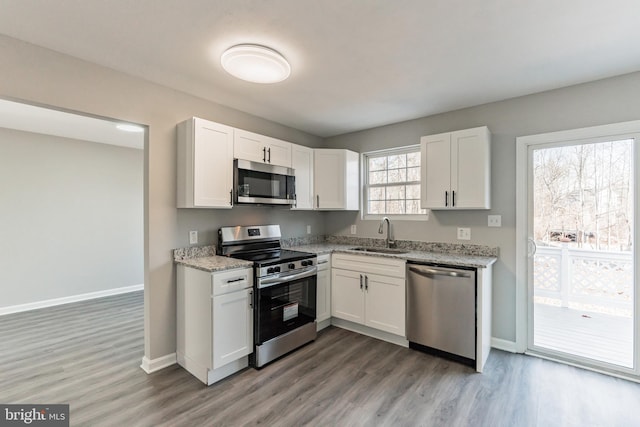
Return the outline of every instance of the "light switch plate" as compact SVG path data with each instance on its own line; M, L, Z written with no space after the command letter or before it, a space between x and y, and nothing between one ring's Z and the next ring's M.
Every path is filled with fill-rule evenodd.
M352 224L350 230L351 234L356 234L357 232L357 226L354 224Z
M189 231L189 243L192 244L197 244L198 242L198 232L196 231Z
M501 215L488 215L488 226L491 227L501 227Z
M470 240L471 238L471 233L470 228L457 228L457 239L460 240Z

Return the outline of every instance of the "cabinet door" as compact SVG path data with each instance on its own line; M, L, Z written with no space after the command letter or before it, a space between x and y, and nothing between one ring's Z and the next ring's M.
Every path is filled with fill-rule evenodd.
M235 129L234 134L234 150L233 148L234 157L240 159L263 163L267 163L267 138L268 137L239 129Z
M490 209L490 140L488 127L480 127L451 133L452 160L451 188L454 193L454 208L467 209Z
M364 309L365 311L363 290L361 287L361 280L362 274L353 271L337 269L332 269L331 284L331 313L333 317L342 319L357 323L364 324Z
M216 369L253 352L253 310L251 306L252 302L252 288L213 297L213 368Z
M451 175L451 133L444 134L425 136L421 138L421 208L425 209L442 208L451 208L451 193L450 189Z
M266 159L269 164L291 168L292 166L292 145L291 143L273 138L267 137L266 140L267 155Z
M405 280L403 279L371 274L366 274L365 283L365 308L366 312L365 321L365 325L397 335L405 336Z
M292 144L292 167L295 172L296 204L292 209L303 210L309 210L313 209L313 149L295 144Z
M178 137L177 158L177 208L231 208L231 201L230 192L232 188L233 170L233 128L198 118L193 118L179 124L177 130Z
M316 319L318 322L331 318L331 289L330 285L331 281L331 270L328 268L323 268L318 270L317 275L317 296L316 300L317 308Z
M314 150L314 186L316 198L315 203L317 209L343 209L346 207L345 202L345 162L344 150L322 149Z

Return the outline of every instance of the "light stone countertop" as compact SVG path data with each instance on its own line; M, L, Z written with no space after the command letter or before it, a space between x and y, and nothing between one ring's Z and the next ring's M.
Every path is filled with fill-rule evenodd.
M345 253L367 256L373 256L400 259L407 261L414 262L431 264L480 268L485 268L491 265L497 261L496 257L472 255L454 254L414 250L410 250L405 253L395 254L377 253L358 251L353 250L356 245L334 244L329 243L327 244L315 244L296 246L289 249L318 254L325 254L334 252Z
M249 261L222 256L217 256L207 256L175 260L175 263L189 267L209 272L214 272L242 268L252 267L253 263Z

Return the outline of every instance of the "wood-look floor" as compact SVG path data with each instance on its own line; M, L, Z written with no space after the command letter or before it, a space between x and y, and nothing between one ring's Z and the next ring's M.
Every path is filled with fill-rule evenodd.
M323 331L315 342L260 370L248 369L208 388L176 365L150 375L145 374L139 367L143 352L143 300L141 292L0 317L0 403L70 403L71 426L234 426L238 425L301 426L632 426L640 424L640 385L572 367L531 357L493 350L484 374L477 374L468 367L333 327Z

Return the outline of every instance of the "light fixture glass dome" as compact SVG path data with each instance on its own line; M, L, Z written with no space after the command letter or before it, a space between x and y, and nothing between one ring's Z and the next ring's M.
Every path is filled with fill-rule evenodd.
M291 67L284 57L279 53L272 49L262 46L250 44L243 44L234 46L228 49L222 54L221 61L223 68L230 74L240 79L251 82L264 84L281 82L290 76Z

